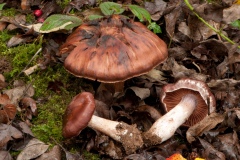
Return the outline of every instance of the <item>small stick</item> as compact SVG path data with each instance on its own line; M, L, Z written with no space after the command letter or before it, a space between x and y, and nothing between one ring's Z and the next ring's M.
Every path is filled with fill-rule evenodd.
M24 72L26 76L28 76L38 69L42 64L38 63L40 64L37 64L23 71Z

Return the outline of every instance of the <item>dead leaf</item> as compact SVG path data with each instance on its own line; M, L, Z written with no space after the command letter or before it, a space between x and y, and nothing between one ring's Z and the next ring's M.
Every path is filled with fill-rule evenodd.
M113 158L114 159L122 159L123 154L119 146L116 144L111 140L109 140L109 143L103 146L103 144L101 148L104 152L104 154L106 154Z
M163 82L167 79L164 77L164 73L159 70L155 69L150 70L148 73L147 73L139 77L141 77L141 78L149 80L151 82Z
M37 139L33 138L33 139L29 141L29 142L20 154L18 155L17 160L29 160L37 157L43 154L48 149L49 145L44 144L43 142Z
M7 124L9 121L14 119L17 111L16 106L12 104L6 104L3 108L3 110L0 110L0 123L2 123Z
M147 159L143 156L139 154L133 154L129 155L123 158L123 160L145 160Z
M21 109L26 110L32 111L30 113L35 116L37 116L37 112L38 114L37 110L37 106L35 100L30 97L24 97L20 100L19 104L21 108Z
M8 95L6 94L0 94L0 104L3 105L10 104L11 102Z
M80 155L76 153L72 153L68 151L65 151L66 156L66 160L84 160Z
M207 75L199 73L198 73L193 69L189 69L184 66L177 63L174 59L170 57L170 59L169 57L165 63L163 63L163 65L162 69L167 71L171 71L173 75L174 79L177 79L175 80L182 78L187 77L203 81L206 81L207 77Z
M4 150L0 151L0 159L3 160L13 160L12 156L10 155L9 151L2 151Z
M138 107L135 109L135 112L147 112L150 116L152 119L156 121L157 120L161 117L162 117L162 114L156 109L152 106L147 105L143 105Z
M12 89L6 90L3 91L3 93L7 94L11 100L11 103L17 105L19 100L24 96L32 97L34 94L34 89L32 85L31 84L27 85L24 84L23 86L21 83L21 85Z
M236 20L240 19L240 5L236 4L233 4L232 6L223 10L223 21L228 24L229 24Z
M13 139L11 138L13 138L17 139L22 138L22 133L14 127L10 125L4 124L0 124L0 148L1 148L7 144L8 142L9 141Z
M222 122L223 122L224 118L225 118L225 114L211 113L213 114L211 114L203 119L203 120L193 126L192 126L188 129L186 133L186 137L188 142L191 143L194 141L195 141L195 137L201 136L203 133L208 131L212 129L218 124Z
M31 4L30 0L21 0L21 9L24 10L30 10L30 5L31 7L30 2Z
M191 17L189 20L189 26L187 26L186 22L181 22L178 27L178 30L183 33L183 34L187 36L195 41L205 40L214 35L216 35L216 32L215 32L203 23L197 18L195 17ZM219 28L220 26L220 24L215 22L211 20L207 21L210 25L215 26L215 28Z
M181 9L179 8L174 9L172 12L171 12L168 14L164 16L166 24L166 30L170 38L173 38L175 33L175 26L178 19L180 15L181 11Z
M205 158L213 160L226 160L226 158L224 154L224 153L221 152L217 150L209 143L205 140L200 138L198 138L204 149L203 153Z
M38 158L35 160L61 160L61 148L57 145L55 145L49 152L45 153L44 153Z
M0 22L0 31L2 31L6 28L8 23L6 22Z
M218 137L216 138L220 140L218 147L219 145L219 150L223 152L225 155L227 160L228 159L235 160L239 160L240 158L240 146L238 136L236 132L235 131L232 133L230 133L217 136Z
M155 0L154 2L150 2L146 1L144 4L145 8L151 15L151 19L155 21L158 21L160 19L163 14L163 13L167 6L167 3L162 0Z
M23 130L21 130L23 133L31 135L33 138L34 136L31 130L28 125L24 122L20 122L18 123L19 127Z
M1 110L0 111L0 123L7 124L9 121L8 117L5 111Z
M143 88L132 86L134 87L127 88L133 91L136 95L137 96L142 100L150 96L150 90L147 88Z

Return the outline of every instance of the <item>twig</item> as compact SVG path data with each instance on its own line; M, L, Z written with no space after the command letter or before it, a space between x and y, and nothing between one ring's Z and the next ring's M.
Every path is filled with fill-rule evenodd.
M219 35L224 39L230 43L232 44L236 44L236 43L223 34L220 30L217 29L212 26L201 17L195 12L193 7L189 2L188 0L184 0L184 1L187 6L195 15L196 16L197 16L200 21L201 21L207 26ZM240 48L240 46L237 47Z
M37 64L23 71L25 74L26 75L28 76L38 69L42 64L40 63L38 64Z
M19 77L19 75L25 71L28 67L30 64L35 58L42 50L42 48L38 48L40 49L35 53L31 59L25 67L15 78Z

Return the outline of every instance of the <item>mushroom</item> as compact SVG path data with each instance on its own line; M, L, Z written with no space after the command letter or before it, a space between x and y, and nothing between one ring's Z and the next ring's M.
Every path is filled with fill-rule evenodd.
M187 78L183 78L185 79L181 79L174 84L168 84L163 87L162 92L160 98L163 104L168 112L156 121L152 126L147 132L143 133L143 138L147 145L158 144L163 142L170 138L175 132L179 126L183 125L187 126L191 126L202 120L206 116L211 113L215 111L216 105L215 99L208 86L204 82Z
M143 74L148 72L167 58L168 54L166 44L157 35L153 33L144 25L139 22L135 22L120 15L114 15L91 21L80 26L69 36L64 44L60 48L60 53L63 57L67 56L64 62L64 65L67 71L78 77L82 77L107 83L111 83L120 82Z
M65 138L69 138L74 137L80 134L81 131L87 126L93 129L103 133L107 135L113 139L121 143L125 149L126 153L131 154L129 153L133 153L139 148L143 145L143 143L140 131L136 128L136 125L129 125L123 122L119 122L106 119L93 115L95 108L95 103L94 98L92 94L88 92L82 92L74 97L70 104L68 106L65 112L63 120L63 135Z

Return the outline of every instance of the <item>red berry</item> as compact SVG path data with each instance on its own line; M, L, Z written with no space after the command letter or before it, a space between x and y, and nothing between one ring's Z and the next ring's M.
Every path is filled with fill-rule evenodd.
M42 10L38 9L36 9L35 11L34 9L34 14L36 17L40 17L42 14L43 13Z

